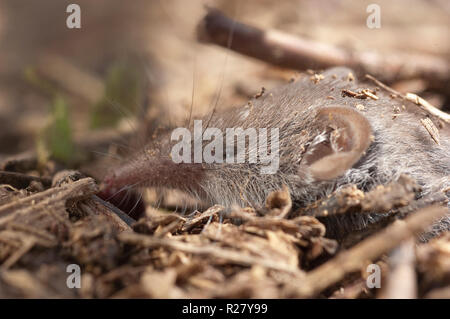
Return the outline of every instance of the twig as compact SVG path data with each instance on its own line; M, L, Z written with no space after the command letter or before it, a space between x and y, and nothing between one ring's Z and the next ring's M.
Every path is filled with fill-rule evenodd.
M175 231L180 228L180 226L184 221L181 219L176 219L176 220L161 228L157 228L157 229L153 235L159 238L162 238L166 236L166 234L171 233Z
M400 97L404 98L404 95L401 93L388 86L369 74L366 74L365 76L366 78L371 80L378 86L384 89L392 94L396 95Z
M30 250L32 249L35 244L35 241L31 238L28 237L24 239L23 238L21 247L17 250L2 264L0 269L3 271L8 269L13 266L16 262Z
M252 216L251 214L245 212L241 209L235 208L225 217L232 218L237 218L247 226L254 226L261 229L273 230L277 230L279 229L288 234L295 234L307 237L311 235L313 228L318 234L325 235L325 227L313 217L307 216L302 216L292 219L281 218L278 216L271 216L267 215L263 217Z
M271 192L267 197L266 202L265 208L269 210L269 214L273 216L277 216L279 218L283 219L290 213L292 206L292 200L290 195L289 188L284 184L281 190Z
M270 259L253 256L217 246L200 246L175 240L164 238L159 238L133 233L123 232L117 237L123 242L148 248L154 248L163 247L188 253L199 255L207 255L211 257L223 259L233 263L246 266L259 265L269 268L296 274L301 274L299 269L288 264L274 261Z
M314 296L324 289L344 278L346 274L357 271L369 260L373 260L383 254L391 250L407 239L411 238L421 232L433 222L437 219L443 216L448 212L447 208L440 206L431 206L418 211L404 220L398 220L380 232L364 240L349 250L341 252L336 257L322 265L307 273L301 284L298 288L298 295L304 297Z
M416 78L425 78L430 82L447 81L450 77L450 64L445 60L434 56L405 54L399 52L389 55L383 55L373 52L349 52L344 49L280 32L272 30L262 30L230 19L218 10L209 8L206 15L197 27L197 36L199 41L215 44L227 48L227 36L232 25L234 29L233 41L229 47L232 50L267 62L278 66L300 70L313 69L323 69L334 66L350 66L363 73L371 73L389 82L403 79Z
M196 225L203 221L203 220L208 219L224 210L224 207L219 205L214 205L208 209L199 216L187 221L183 226L182 231L187 231L194 227Z
M238 52L279 66L296 69L307 69L317 65L317 68L324 68L336 65L343 65L347 61L348 57L344 51L330 46L299 38L290 35L275 31L266 31L234 21L226 16L218 10L209 8L207 14L200 23L197 28L198 39L203 42L212 43L225 47L227 43L227 36L232 25L234 25L234 36L231 44L230 49Z
M386 285L380 297L380 298L391 299L412 299L417 298L417 286L416 282L417 280L415 270L415 243L413 240L409 240L392 251L389 256L389 271Z
M404 100L412 102L421 107L425 111L434 116L435 116L448 123L450 123L450 114L447 113L440 110L431 104L427 101L413 93L407 93L405 95L391 88L374 77L366 73L365 77L371 80L380 87L388 91L389 92L398 96Z
M56 203L70 199L80 199L97 192L98 188L95 182L92 178L85 178L69 184L65 184L60 187L55 187L39 193L11 202L0 207L0 224L4 223L9 215L19 211L26 212L42 207L47 208Z
M334 192L326 198L317 201L308 206L297 211L295 214L306 215L317 217L325 217L333 215L343 214L352 212L365 213L385 213L394 208L403 207L411 203L414 199L416 194L420 189L414 180L405 175L401 175L397 181L384 185L380 185L374 189L366 193L363 192L354 185L350 185Z
M54 244L55 246L56 242L56 238L55 236L44 229L40 229L33 226L22 223L18 223L12 222L8 224L8 228L18 231L22 232L38 237L43 240L49 242L50 245Z
M434 124L429 118L425 118L420 120L421 123L430 135L436 144L440 145L440 136L439 131Z
M431 104L429 102L413 93L406 93L405 99L414 103L419 106L424 110L432 115L433 115L439 118L448 123L450 123L450 114L444 112L438 109Z

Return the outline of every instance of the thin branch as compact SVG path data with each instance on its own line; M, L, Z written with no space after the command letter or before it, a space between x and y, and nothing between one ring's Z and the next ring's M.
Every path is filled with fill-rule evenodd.
M217 9L208 9L207 13L197 28L197 36L199 41L206 43L211 43L227 48L227 35L232 25L234 25L233 43L228 48L245 55L282 67L300 70L313 69L323 69L335 66L348 66L354 68L362 74L371 73L388 82L419 77L434 83L446 81L450 78L450 64L445 60L434 56L406 54L401 52L383 55L373 51L351 52L345 49L273 30L264 30L238 22L226 16Z
M372 261L376 258L398 246L403 241L409 239L423 231L436 220L445 215L448 211L446 207L434 205L420 210L404 220L398 220L380 232L364 240L352 248L339 254L334 258L322 265L307 273L297 291L298 295L305 297L313 296L320 292L324 289L340 281L348 274L360 270L363 265L368 261Z
M268 268L287 272L300 275L302 273L299 269L288 264L275 261L270 259L253 256L233 250L211 245L209 246L201 246L172 239L164 238L160 238L128 232L123 232L118 236L121 241L130 244L137 245L149 248L153 248L164 247L169 249L181 251L197 255L206 255L211 257L223 259L236 264L247 266L251 266L257 264Z
M69 184L65 184L59 187L55 187L39 193L11 202L0 207L0 224L2 224L7 216L22 211L29 211L38 209L40 207L48 207L53 204L71 199L82 199L97 192L98 188L95 182L92 178L85 178Z
M407 93L405 95L395 90L378 80L374 77L366 73L365 77L373 82L380 87L393 94L398 96L404 100L412 102L420 107L425 111L434 116L435 116L448 123L450 123L450 114L447 113L440 110L424 99L415 94L411 93Z

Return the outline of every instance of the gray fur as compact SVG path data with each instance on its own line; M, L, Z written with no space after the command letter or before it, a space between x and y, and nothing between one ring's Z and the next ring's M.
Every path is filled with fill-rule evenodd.
M323 80L315 84L307 77L286 85L251 101L252 106L245 106L245 112L231 112L227 114L218 114L211 121L209 126L224 129L228 127L280 127L280 167L277 175L260 175L258 165L240 164L223 164L207 165L211 170L208 178L204 179L202 186L210 203L219 203L229 207L234 204L243 205L263 205L265 197L272 191L279 189L284 184L288 185L294 202L301 207L329 194L334 190L351 183L364 190L369 190L379 184L385 184L395 180L402 174L407 174L414 178L422 187L424 197L450 186L450 142L448 133L443 134L439 146L434 142L419 121L425 114L417 115L418 106L408 104L407 110L402 110L402 103L397 99L393 99L383 92L378 92L379 100L350 98L341 96L342 89L357 91L371 86L346 79L351 70L346 68L336 68L325 71ZM314 110L320 107L337 104L355 108L355 104L363 104L364 110L359 111L370 121L375 139L364 157L341 177L329 182L314 182L305 170L302 174L297 174L306 151L325 138L324 133L318 130L313 120ZM339 227L347 231L356 228L364 228L368 222L373 221L374 215L363 217L351 217L352 220L339 221ZM437 233L449 227L450 220L447 216L441 223L434 226L433 232ZM392 118L394 107L400 108L401 114L396 119ZM299 134L304 130L309 133L304 135ZM326 98L331 95L334 99Z
M187 174L185 179L170 186L170 179L159 177L165 174L145 173L136 174L147 179L150 186L169 186L187 191L209 204L219 204L229 207L235 204L243 206L251 205L262 206L268 194L284 185L288 185L295 206L303 206L328 195L335 190L351 183L366 191L379 184L385 184L395 180L402 174L407 174L414 178L423 188L422 196L426 197L445 188L450 186L450 135L448 126L441 130L440 146L433 141L419 120L427 115L416 106L393 99L383 91L378 92L379 100L344 97L340 94L343 89L357 91L371 86L366 83L360 84L356 81L348 81L348 75L352 70L340 67L327 70L319 83L315 83L307 76L265 94L242 108L203 117L203 123L208 123L208 127L220 128L224 133L227 128L279 128L280 140L280 165L276 175L260 175L260 164L198 164L203 175L192 173L192 178ZM317 182L310 176L304 159L307 152L311 152L317 144L331 137L314 120L317 109L326 106L339 105L355 109L356 104L362 104L365 108L359 112L369 120L374 139L366 153L356 164L343 175L336 179L324 182ZM349 216L336 220L326 228L333 228L334 233L345 232L364 227L376 219L373 215ZM170 149L169 137L166 136L158 147L157 157L166 156ZM430 231L434 234L449 228L450 220L447 216ZM401 114L393 120L394 107L401 110ZM247 152L256 152L256 148L248 148ZM406 110L402 110L402 104L406 105ZM155 163L155 155L151 160Z

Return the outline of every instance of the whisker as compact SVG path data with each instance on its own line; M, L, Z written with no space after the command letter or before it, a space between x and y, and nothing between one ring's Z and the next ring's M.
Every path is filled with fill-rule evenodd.
M128 203L128 201L130 197L130 189L127 189L126 192L125 196L123 196L123 197L119 203L118 206L121 207L124 203Z
M142 192L141 194L140 192L139 197L132 209L129 211L129 214L131 214L138 205L142 198Z
M162 202L163 198L159 193L158 191L158 197L157 202L156 209L160 209L160 206Z
M109 157L115 159L120 160L124 159L120 157L121 156L110 154L112 153L98 151L92 150L89 151L92 152L92 153L100 155Z
M202 233L204 232L206 228L210 225L211 221L212 221L213 215L211 215L208 220L204 227L203 228L201 232Z
M223 220L224 213L225 212L221 211L219 213L219 223L217 231L217 235L220 236L222 228Z
M193 73L192 86L191 103L190 107L188 123L187 122L187 127L190 127L190 123L191 123L193 109L194 101L194 97L196 78L196 57L194 54L194 60L193 65L194 63L193 70L194 68Z
M112 99L106 98L106 102L116 109L116 111L119 112L128 123L131 129L136 132L137 130L135 125L131 122L130 117L136 116L132 112L123 107L118 103L115 101L110 100Z
M215 114L217 107L219 101L222 93L225 75L226 72L225 72L228 61L228 59L235 29L236 21L238 20L234 19L233 20L231 27L230 25L230 30L228 35L227 44L227 49L225 55L225 59L221 76L220 83L213 108L205 129L209 127L210 122ZM236 8L236 12L238 11Z
M123 187L117 191L105 200L108 201L123 191L127 189L130 189L137 186L137 185L141 184L146 181L141 181L131 185L127 185Z
M112 142L108 143L115 146L116 146L120 148L126 148L128 150L135 151L133 147L131 147L128 145L124 143Z

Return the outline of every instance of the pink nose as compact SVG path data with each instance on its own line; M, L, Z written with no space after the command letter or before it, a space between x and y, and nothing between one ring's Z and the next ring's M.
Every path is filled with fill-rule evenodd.
M101 185L101 189L97 196L106 201L112 204L118 208L123 212L129 216L137 220L144 214L145 210L145 205L140 196L135 190L127 189L123 188L122 190L118 182L116 175L113 173L109 173L104 179Z
M114 194L116 191L114 187L112 186L113 184L113 176L108 175L108 176L104 178L100 186L100 191L97 195L104 200L108 201Z
M113 173L108 173L103 179L103 183L102 183L104 187L108 187L108 188L112 186L113 184L113 182L115 178L115 174Z

